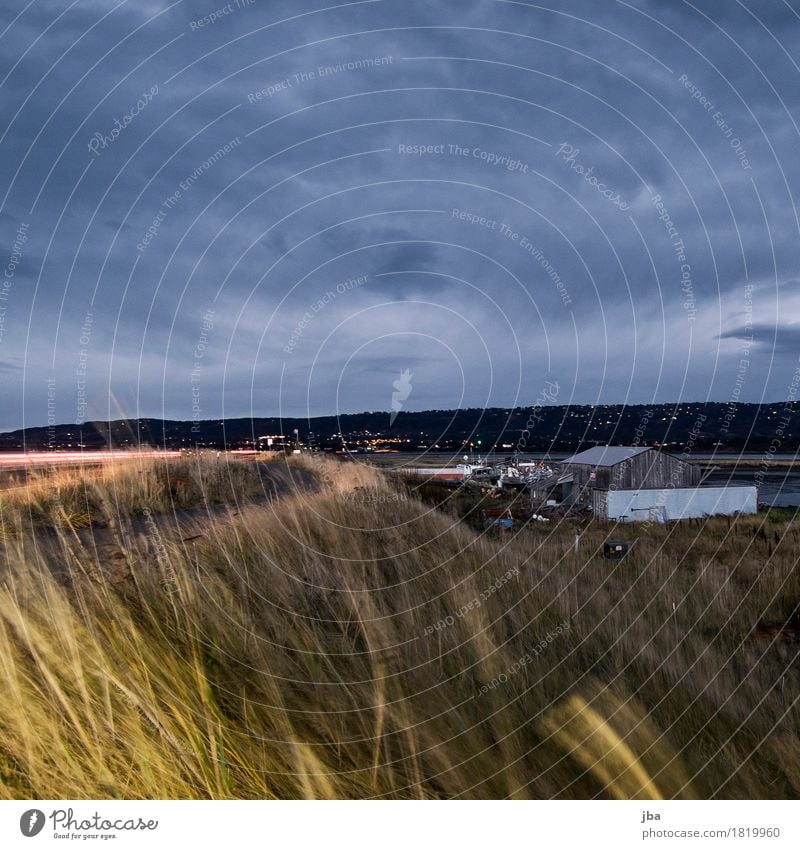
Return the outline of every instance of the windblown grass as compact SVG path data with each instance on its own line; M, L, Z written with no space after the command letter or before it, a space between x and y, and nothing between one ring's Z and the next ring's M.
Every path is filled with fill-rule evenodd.
M170 513L175 511L249 501L264 495L264 461L258 464L238 461L231 462L209 450L175 460L134 457L120 462L84 467L59 467L30 472L26 483L0 489L0 525L8 536L14 527L29 527L58 525L68 528L81 528L93 523L106 523L115 516L129 518L152 513Z
M574 553L574 525L534 526L500 539L478 534L464 522L423 503L367 468L306 457L284 467L298 487L220 520L197 516L190 531L170 520L168 495L154 482L157 511L132 482L121 503L98 497L94 507L108 522L107 541L69 523L58 525L45 542L24 526L0 548L0 793L7 798L443 798L588 798L795 797L800 796L797 645L754 638L758 622L788 620L800 600L797 560L800 527L791 516L613 530L632 543L631 555L617 564L598 555L610 526L584 526L579 553ZM140 503L155 515L141 524L111 521Z

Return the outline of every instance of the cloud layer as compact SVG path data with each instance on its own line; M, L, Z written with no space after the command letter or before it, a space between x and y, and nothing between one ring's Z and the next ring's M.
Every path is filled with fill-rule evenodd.
M548 379L560 382L562 404L693 400L779 400L787 397L798 362L798 76L795 54L800 17L787 2L494 2L246 2L96 2L42 2L0 11L0 76L5 105L1 134L3 280L0 286L0 368L3 378L2 428L121 416L311 415L390 408L394 382L406 368L414 374L404 409L533 404Z

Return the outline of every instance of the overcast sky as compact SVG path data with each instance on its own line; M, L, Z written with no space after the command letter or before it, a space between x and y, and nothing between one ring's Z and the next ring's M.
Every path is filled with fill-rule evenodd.
M130 415L180 418L255 415L310 415L377 410L405 409L530 405L556 384L559 403L782 400L795 395L800 339L799 229L800 5L796 0L553 0L541 2L370 0L334 4L328 0L165 2L158 0L8 0L0 10L1 136L0 429Z

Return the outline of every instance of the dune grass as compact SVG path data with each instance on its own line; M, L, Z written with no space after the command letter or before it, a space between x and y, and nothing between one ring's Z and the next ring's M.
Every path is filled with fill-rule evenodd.
M14 530L58 526L75 529L106 524L115 517L133 517L250 501L264 494L264 477L261 470L268 461L274 461L277 455L262 454L258 465L252 462L231 462L211 451L195 453L176 460L163 461L151 457L143 458L134 455L121 462L84 467L57 467L31 471L26 480L19 482L10 481L0 492L0 538L13 534Z
M93 531L58 522L44 540L45 492L35 491L37 523L25 525L25 499L16 494L15 532L0 547L0 794L6 798L709 798L797 798L800 793L800 682L797 644L757 635L758 623L788 621L800 600L797 560L800 527L791 514L648 527L583 525L577 554L572 523L533 524L507 536L480 534L450 511L433 507L370 468L315 457L290 460L284 473L299 484L278 497L245 506L247 488L238 478L227 484L224 469L201 469L197 493L208 503L204 481L217 480L216 499L241 505L236 516L201 513L179 527L171 519L177 496L160 484L156 467L128 479L116 491L94 481L93 521L106 528L102 546ZM631 542L631 553L619 564L602 558L602 542L610 532ZM122 522L141 505L147 521Z

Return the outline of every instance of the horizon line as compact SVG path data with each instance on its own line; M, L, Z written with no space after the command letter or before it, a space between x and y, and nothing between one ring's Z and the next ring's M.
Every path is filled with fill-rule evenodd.
M108 419L91 419L82 423L68 422L26 425L6 430L0 430L0 435L11 434L27 430L66 427L84 428L96 424L108 425L121 422L146 421L166 422L197 425L247 420L274 419L281 421L304 421L308 422L324 418L341 418L349 416L382 415L390 415L390 410L379 409L355 412L318 414L314 416L240 415L202 419L176 419L149 415ZM764 407L776 405L790 406L800 403L800 399L781 399L774 401L755 402L706 400L702 401L676 401L637 403L617 402L613 403L533 404L526 405L481 407L429 408L422 410L404 410L397 413L397 418L405 416L439 412L452 413L476 411L513 410L548 409L562 409L588 407L593 408L616 407L669 407L709 405L719 405L731 407Z

